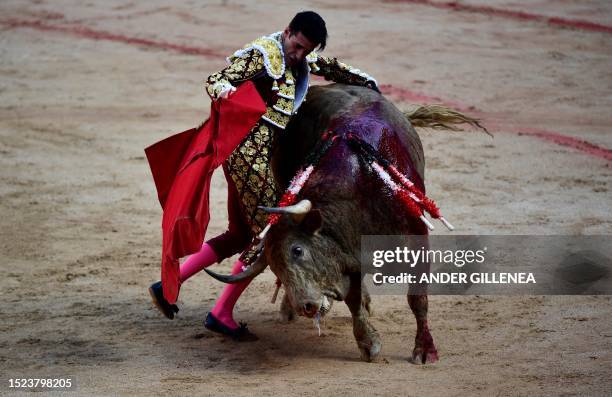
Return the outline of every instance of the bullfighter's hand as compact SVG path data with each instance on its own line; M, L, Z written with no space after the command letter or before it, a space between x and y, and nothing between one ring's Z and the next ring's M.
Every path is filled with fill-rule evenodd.
M232 93L236 91L236 87L229 85L225 88L218 94L218 98L223 99L228 99Z

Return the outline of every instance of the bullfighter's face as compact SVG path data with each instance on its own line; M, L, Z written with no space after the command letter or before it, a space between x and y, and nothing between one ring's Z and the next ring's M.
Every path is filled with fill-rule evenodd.
M282 42L286 66L293 67L302 63L307 55L315 49L317 43L314 43L307 38L300 32L295 33L287 27L282 34Z

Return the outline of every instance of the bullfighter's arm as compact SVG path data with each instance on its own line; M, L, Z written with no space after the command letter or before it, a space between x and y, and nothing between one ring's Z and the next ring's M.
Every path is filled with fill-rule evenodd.
M315 62L309 62L312 74L322 76L327 80L331 80L338 83L353 85L366 86L380 92L375 79L367 74L342 62L338 61L337 58L331 58L316 54L311 54L317 57Z
M253 49L244 53L240 57L230 57L231 64L224 69L209 76L206 81L205 85L208 95L214 100L218 99L221 94L225 92L234 91L236 86L245 81L249 80L259 73L264 70L264 59L262 55L259 51Z

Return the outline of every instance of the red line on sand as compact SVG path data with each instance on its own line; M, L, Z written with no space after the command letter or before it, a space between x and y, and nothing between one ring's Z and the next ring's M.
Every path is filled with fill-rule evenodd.
M7 19L5 20L0 20L1 23L11 28L18 28L23 27L43 31L59 32L72 35L95 40L99 40L110 41L174 51L183 54L225 58L226 55L214 50L200 47L196 47L170 43L162 41L133 37L123 35L99 30L95 30L82 26L75 25L71 26L59 26L45 23L38 20L33 21L25 20Z
M593 144L587 141L558 133L540 129L528 128L514 128L500 127L505 131L520 135L533 136L545 141L572 148L593 156L612 162L612 150ZM446 101L439 98L412 91L404 88L384 84L379 87L383 93L404 102L433 102L442 103L448 106L464 111L473 110L464 105L454 102Z
M593 156L601 158L612 162L612 150L601 147L584 140L579 139L557 133L539 129L525 128L521 128L516 132L520 135L525 135L534 136L547 141L553 142L559 145L571 147L584 152Z
M542 22L556 26L574 28L583 30L607 33L612 33L612 26L604 25L582 20L569 19L560 17L554 17L530 13L522 11L517 11L486 6L463 4L456 1L411 0L386 0L387 2L402 3L409 3L428 6L440 9L446 9L491 15L506 18Z
M80 26L58 26L46 24L40 21L12 20L0 20L1 23L11 27L24 27L44 31L59 32L95 40L103 40L174 51L182 54L199 55L209 57L224 57L225 55L211 49L175 44L147 39L131 37L108 32L95 30ZM612 150L595 145L586 141L549 131L526 128L510 130L509 131L520 135L530 135L560 145L574 148L592 156L612 161ZM404 88L388 85L381 85L380 88L383 93L401 101L412 102L436 102L464 110L472 109L463 105L412 91Z
M401 101L410 102L444 103L443 104L463 111L472 110L468 107L458 103L442 99L438 97L428 95L388 84L381 84L379 87L383 94L391 96Z

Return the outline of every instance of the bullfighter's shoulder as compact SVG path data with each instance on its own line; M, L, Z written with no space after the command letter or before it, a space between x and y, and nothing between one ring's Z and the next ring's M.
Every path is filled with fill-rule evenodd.
M278 32L268 36L263 36L247 44L241 49L236 51L232 56L227 58L230 63L246 54L254 51L260 54L263 58L263 63L267 74L275 80L277 80L284 76L285 66L284 56L281 43L277 39L277 35L281 32Z

